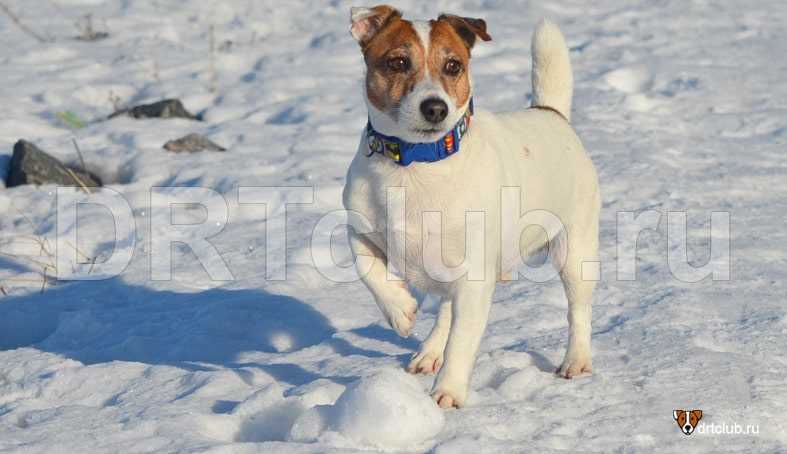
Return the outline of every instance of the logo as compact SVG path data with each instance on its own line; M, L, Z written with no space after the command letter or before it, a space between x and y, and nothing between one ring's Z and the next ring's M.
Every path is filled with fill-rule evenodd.
M681 431L686 435L691 435L697 426L703 415L702 410L698 410L673 410L673 417Z

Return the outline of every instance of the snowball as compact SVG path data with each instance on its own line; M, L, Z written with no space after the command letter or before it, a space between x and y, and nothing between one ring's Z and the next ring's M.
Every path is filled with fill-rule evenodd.
M416 378L398 369L390 369L360 380L350 385L337 401L332 409L333 425L334 429L344 436L358 443L385 448L411 447L437 435L442 429L445 422L443 413L426 392ZM315 426L319 424L315 415L309 422Z

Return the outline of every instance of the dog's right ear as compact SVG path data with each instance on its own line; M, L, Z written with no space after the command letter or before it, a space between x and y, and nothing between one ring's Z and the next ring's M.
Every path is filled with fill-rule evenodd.
M402 13L398 10L388 5L381 5L370 8L362 7L351 7L351 26L350 31L352 36L364 49L368 44L392 19L401 17Z
M457 33L470 50L474 47L477 37L485 41L492 41L491 37L487 32L486 22L482 19L464 17L448 14L442 14L438 17L438 21L445 21L454 28Z
M679 417L679 412L683 412L683 410L674 410L673 413L673 417L675 421L677 421Z

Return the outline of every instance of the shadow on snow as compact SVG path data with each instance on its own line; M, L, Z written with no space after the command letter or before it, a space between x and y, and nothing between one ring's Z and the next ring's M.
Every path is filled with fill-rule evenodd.
M297 364L277 361L277 356L318 345L328 346L334 353L343 356L359 355L371 358L383 358L391 355L378 351L361 348L338 336L337 331L326 317L309 304L294 298L251 289L238 290L212 289L196 293L177 293L127 285L120 278L106 281L76 282L49 289L45 292L0 299L0 351L30 347L68 357L87 365L116 361L138 362L154 365L168 365L190 370L209 370L220 366L234 369L258 367L276 379L297 386L323 377ZM377 324L349 330L357 336L395 344L403 348L414 349L418 345L413 339L400 339L393 332ZM237 358L244 352L270 352L268 360L250 363ZM357 377L326 377L346 384ZM404 363L406 354L397 360Z

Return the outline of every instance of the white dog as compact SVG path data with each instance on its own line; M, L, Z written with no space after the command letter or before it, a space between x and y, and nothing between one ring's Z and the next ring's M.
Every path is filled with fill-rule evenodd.
M484 20L445 15L430 21L407 21L394 7L352 8L351 33L361 46L366 65L365 94L370 119L348 173L344 196L345 208L367 222L364 228L354 224L348 235L357 268L391 326L402 336L408 336L414 324L417 304L408 287L442 297L437 323L407 368L412 373L438 373L432 396L443 409L465 404L475 358L486 325L496 281L511 274L525 256L547 247L559 271L568 301L569 339L567 353L557 372L566 379L591 370L591 298L597 276L598 225L600 197L595 169L569 123L573 82L567 46L557 26L542 20L533 36L533 107L517 112L497 115L473 111L469 55L477 39L490 40ZM520 210L505 214L503 191L515 188ZM482 216L475 228L466 227L466 220L477 220ZM506 228L512 220L518 226L513 233ZM543 228L521 228L538 223Z

